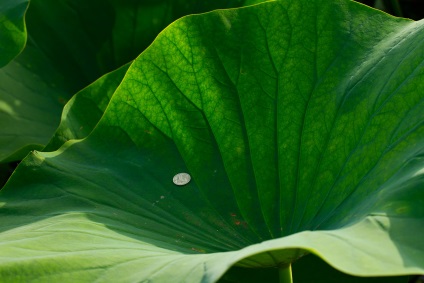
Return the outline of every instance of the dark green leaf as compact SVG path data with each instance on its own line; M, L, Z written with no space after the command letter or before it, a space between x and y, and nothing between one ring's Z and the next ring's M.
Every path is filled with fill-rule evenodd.
M0 4L0 68L6 65L21 52L24 47L26 40L26 30L24 21L24 17L28 4L29 0L3 0ZM0 99L0 111L2 108L2 102Z
M56 131L54 136L49 143L44 149L44 151L52 151L57 149L65 142L72 139L81 139L86 137L93 129L103 114L114 92L122 80L130 64L129 63L110 73L95 81L95 82L78 93L70 100L64 108L62 115L62 120L60 125Z
M102 75L113 70L134 59L150 44L160 31L177 18L195 12L205 12L211 9L242 5L244 1L214 1L207 4L192 5L198 1L189 1L187 6L180 3L164 0L160 1L112 0L108 1L98 0L77 0L73 1L57 0L33 0L26 16L28 31L28 43L22 54L7 66L0 71L0 162L22 159L31 149L41 150L50 139L58 125L63 105L77 92ZM0 66L11 60L23 46L24 31L23 18L27 1L17 0L8 0L0 6L5 13L4 20L0 19L0 49L6 49L0 57ZM2 40L3 34L20 42L11 44L9 39ZM17 38L18 32L14 29L19 29L21 34ZM12 25L16 20L16 27Z

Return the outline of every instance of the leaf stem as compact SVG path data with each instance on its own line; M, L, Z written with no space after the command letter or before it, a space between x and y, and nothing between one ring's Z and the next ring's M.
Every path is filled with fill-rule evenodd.
M279 283L291 283L293 282L292 277L292 272L291 265L290 263L279 267Z

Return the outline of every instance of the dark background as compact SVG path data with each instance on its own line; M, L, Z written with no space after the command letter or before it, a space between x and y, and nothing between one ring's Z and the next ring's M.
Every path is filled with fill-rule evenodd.
M419 20L424 18L424 0L359 0L357 1L369 6L380 9L386 12L395 16L409 18L415 20Z

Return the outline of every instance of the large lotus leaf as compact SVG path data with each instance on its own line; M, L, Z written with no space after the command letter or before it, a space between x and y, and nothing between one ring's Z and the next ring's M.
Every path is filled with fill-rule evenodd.
M424 273L424 251L423 128L424 23L394 18L351 1L293 0L266 3L250 7L187 17L174 23L131 65L98 124L86 139L66 142L58 151L47 153L34 152L21 163L1 193L0 279L24 282L34 278L39 281L90 282L94 281L123 282L214 282L220 278L232 282L236 273L270 274L266 278L280 277L281 282L289 282L290 264L295 262L293 270L298 273L311 272L309 252L317 255L339 271L356 276L396 276ZM176 186L171 180L179 172L189 173L193 179L184 186ZM405 278L392 278L386 282L399 282ZM308 282L308 277L298 275L300 281Z
M205 4L194 4L199 1L188 1L186 5L181 5L180 1L96 0L77 0L73 1L57 0L32 0L26 16L28 31L28 43L23 53L7 66L0 70L0 162L22 159L31 149L42 149L52 136L59 123L62 107L72 95L102 75L121 66L134 58L148 46L159 32L175 19L194 12L203 12L218 8L223 8L243 5L243 1L238 0L228 1L209 1ZM18 22L15 29L23 29L23 19L26 2L21 0L8 0L0 5L0 11L5 10L10 17ZM0 17L0 39L5 35L16 37L17 31L12 33L10 21ZM0 48L18 49L8 40L0 41ZM11 59L12 53L8 51L1 55L0 64Z
M7 64L16 56L21 52L24 47L26 40L26 30L24 20L24 15L28 6L29 0L2 0L0 4L0 68ZM1 110L1 103L0 108Z

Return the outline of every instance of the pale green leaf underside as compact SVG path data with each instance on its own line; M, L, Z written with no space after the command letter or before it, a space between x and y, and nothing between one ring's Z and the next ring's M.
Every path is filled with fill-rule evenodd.
M234 264L242 267L266 268L292 262L309 252L317 254L331 265L348 274L364 276L397 276L424 272L424 224L423 156L424 142L423 112L424 38L423 23L394 18L350 1L295 0L267 3L242 9L221 11L183 18L167 28L130 67L96 128L85 140L66 143L60 150L50 153L34 153L22 162L1 195L2 209L0 276L25 281L29 278L38 278L42 281L107 281L186 282L215 282ZM188 172L193 180L182 188L172 183L173 175Z

